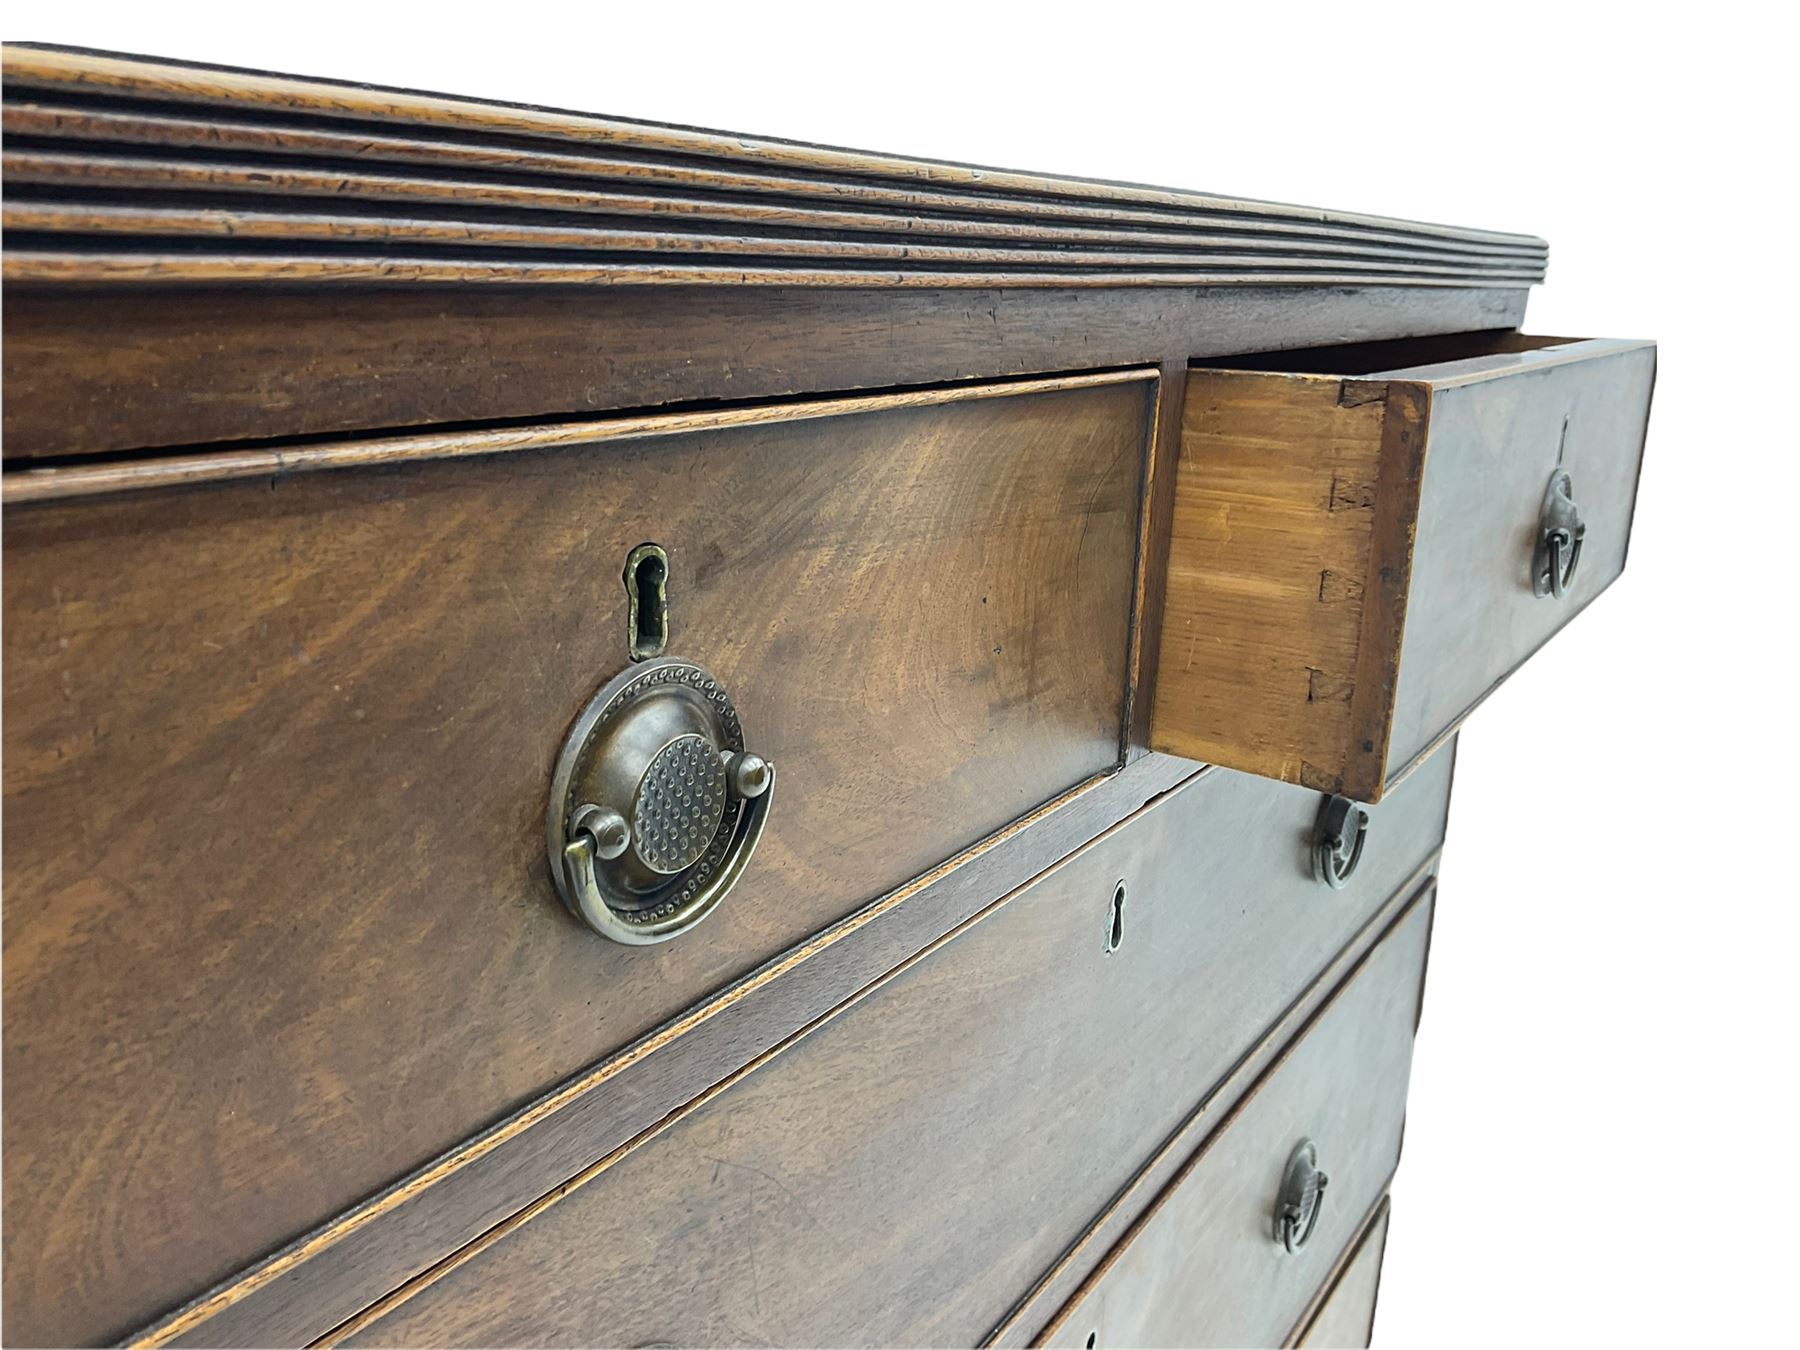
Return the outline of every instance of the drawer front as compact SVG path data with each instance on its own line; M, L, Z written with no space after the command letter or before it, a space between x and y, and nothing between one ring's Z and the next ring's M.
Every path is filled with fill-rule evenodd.
M436 1280L375 1311L352 1336L362 1344L779 1344L961 1344L980 1340L1401 884L1429 859L1441 838L1450 776L1440 756L1378 809L1358 876L1336 893L1310 877L1306 855L1316 795L1219 770L1203 775L1036 881L765 1064L682 1114L659 1136L591 1169L555 1201Z
M1372 801L1430 751L1488 692L1618 575L1624 563L1655 364L1653 344L1506 336L1472 335L1463 344L1484 354L1391 371L1395 343L1347 354L1300 354L1277 369L1194 370L1188 377L1150 741L1155 748ZM1581 555L1561 594L1537 594L1543 523L1573 530L1578 516ZM1572 513L1546 511L1549 486L1562 473L1572 487Z
M641 421L585 444L459 458L459 438L443 437L442 458L10 508L5 529L5 1295L12 1338L64 1344L116 1337L376 1190L796 943L1119 760L1143 466L1155 381L1131 375L843 402L834 416L803 408ZM782 783L750 871L703 927L657 947L619 947L584 930L559 904L546 868L544 818L557 747L589 696L629 661L625 558L647 540L667 550L670 652L700 662L730 691L751 746L778 764Z
M1422 756L1484 696L1623 572L1656 362L1653 345L1595 341L1398 373L1392 379L1419 380L1430 388L1430 424L1387 765L1390 780ZM1558 470L1568 474L1582 529L1581 555L1564 595L1537 595L1531 582L1547 485Z
M1430 930L1432 901L1429 892L1414 904L1263 1079L1238 1104L1231 1118L1208 1139L1154 1206L1046 1330L1044 1342L1055 1346L1250 1346L1279 1344L1289 1336L1386 1187L1399 1155L1413 1039ZM1297 1251L1280 1241L1277 1217L1293 1156L1308 1142L1328 1180L1310 1233Z
M1391 1205L1384 1199L1372 1221L1368 1224L1322 1302L1295 1343L1306 1350L1344 1350L1370 1346L1380 1276L1391 1212Z

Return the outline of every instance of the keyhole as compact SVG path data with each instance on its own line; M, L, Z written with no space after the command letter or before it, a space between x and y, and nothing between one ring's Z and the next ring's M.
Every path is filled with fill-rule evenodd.
M662 655L668 646L669 628L667 590L669 563L667 553L657 544L645 543L632 550L627 559L623 575L628 597L629 650L632 661L640 661Z
M1122 945L1124 924L1124 908L1127 896L1126 883L1122 880L1117 884L1111 901L1108 932L1105 950L1108 955L1114 952Z
M1089 1332L1085 1344L1086 1350L1095 1350L1098 1335L1097 1330Z

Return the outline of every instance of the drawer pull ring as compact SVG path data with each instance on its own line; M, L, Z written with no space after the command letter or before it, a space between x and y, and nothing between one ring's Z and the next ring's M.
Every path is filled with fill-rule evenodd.
M1340 794L1327 799L1320 813L1315 845L1315 862L1319 878L1332 889L1343 889L1355 873L1363 853L1370 819L1367 809Z
M1552 474L1546 488L1533 564L1533 591L1536 596L1562 599L1573 584L1584 541L1585 527L1572 496L1572 481L1568 472L1559 468Z
M1308 1138L1297 1146L1286 1167L1276 1214L1277 1239L1288 1253L1296 1254L1305 1247L1316 1227L1328 1178L1319 1168L1316 1145Z
M630 668L607 684L586 706L564 744L553 778L546 830L550 867L559 894L572 912L598 934L630 946L661 942L693 927L714 910L745 872L763 835L774 794L776 768L761 756L746 751L736 711L719 683L693 662L664 657Z

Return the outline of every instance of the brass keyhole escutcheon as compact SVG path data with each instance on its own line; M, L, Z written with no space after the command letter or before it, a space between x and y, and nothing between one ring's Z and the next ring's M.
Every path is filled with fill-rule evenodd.
M773 795L775 767L747 750L736 710L722 687L702 667L685 660L661 657L630 668L609 682L584 709L563 745L553 776L547 820L547 844L551 871L559 893L572 912L600 935L631 946L665 941L704 920L742 876L762 836Z
M643 543L628 553L623 575L628 604L629 656L635 662L663 656L669 642L668 583L671 569L667 552L656 543Z
M1123 943L1127 894L1126 882L1121 879L1115 886L1109 909L1107 934L1104 950L1109 955L1117 951Z

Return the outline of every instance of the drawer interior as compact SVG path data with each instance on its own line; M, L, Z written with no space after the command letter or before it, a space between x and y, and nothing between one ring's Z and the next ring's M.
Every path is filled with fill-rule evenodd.
M1209 358L1204 363L1205 369L1360 376L1486 357L1512 355L1570 344L1583 339L1523 333L1517 330L1497 329L1283 350Z

